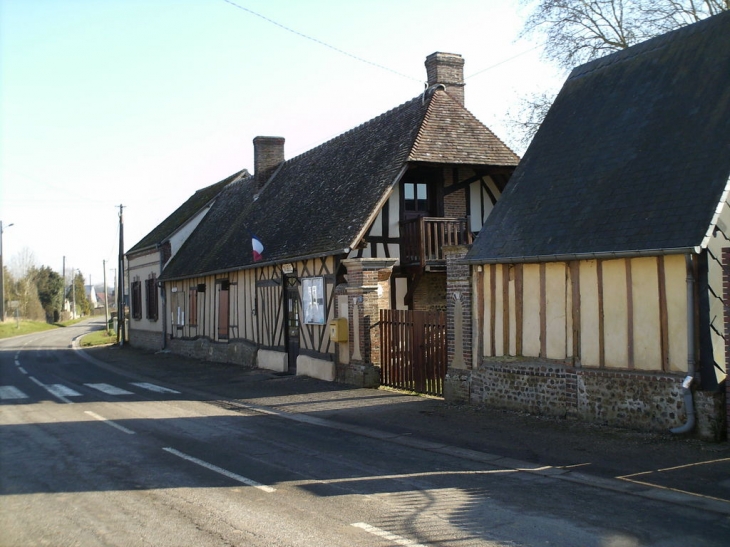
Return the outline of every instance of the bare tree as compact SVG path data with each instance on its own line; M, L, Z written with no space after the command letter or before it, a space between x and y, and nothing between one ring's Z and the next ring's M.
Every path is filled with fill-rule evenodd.
M564 68L571 68L577 65L628 47L642 41L730 9L730 0L535 0L533 9L525 23L520 36L536 36L544 40L544 57ZM554 96L548 91L524 98L517 114L510 114L510 125L521 135L517 140L528 144L540 125Z

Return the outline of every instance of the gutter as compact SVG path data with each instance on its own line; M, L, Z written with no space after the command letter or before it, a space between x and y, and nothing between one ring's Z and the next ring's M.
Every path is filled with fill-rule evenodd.
M558 262L566 262L579 260L596 259L606 259L633 258L665 255L688 254L699 254L703 248L699 246L676 248L617 251L559 254L509 257L487 258L466 258L454 261L455 264L464 265L496 264L513 263Z

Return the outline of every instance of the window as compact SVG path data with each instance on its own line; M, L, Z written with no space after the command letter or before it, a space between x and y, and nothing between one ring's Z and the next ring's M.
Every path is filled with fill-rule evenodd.
M137 280L131 283L131 311L133 319L140 320L142 317L141 290L141 282Z
M156 282L156 277L153 273L151 278L145 280L146 304L146 317L151 320L156 321L158 318L158 302Z
M192 287L189 291L189 313L188 320L190 326L197 326L197 309L198 291L198 287Z
M404 182L403 187L403 207L406 218L411 218L423 216L428 216L432 214L429 192L429 185L425 182Z

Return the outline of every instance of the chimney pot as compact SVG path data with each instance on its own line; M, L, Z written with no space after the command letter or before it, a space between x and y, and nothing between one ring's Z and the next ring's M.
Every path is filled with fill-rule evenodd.
M436 85L443 85L446 92L464 106L464 74L463 72L464 62L462 55L450 53L436 52L427 57L425 64L427 71L427 81L429 87Z
M258 189L261 189L279 165L285 161L284 150L285 139L282 137L262 136L258 136L253 139L254 149L254 177Z

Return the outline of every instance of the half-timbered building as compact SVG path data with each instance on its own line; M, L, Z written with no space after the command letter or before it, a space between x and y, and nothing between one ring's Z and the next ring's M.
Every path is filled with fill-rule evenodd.
M221 190L208 212L158 277L164 285L166 316L170 318L164 337L168 349L201 357L368 385L377 384L382 347L379 329L381 309L443 313L446 308L446 263L443 246L470 243L506 186L519 158L464 107L463 57L454 54L435 53L426 59L428 88L413 99L297 157L285 160L283 137L254 138L254 175L234 179ZM396 353L404 355L405 342L389 338ZM445 349L445 333L435 342Z
M231 182L249 176L248 171L243 170L224 180L197 191L154 229L126 252L126 277L129 282L129 306L128 339L134 346L156 350L165 347L166 326L171 319L165 311L164 292L161 288L158 279L164 267L177 252L183 243L209 210L219 193Z
M723 249L729 246L730 214L727 203L730 161L730 13L725 13L573 69L496 207L471 248L454 249L450 281L450 304L465 325L449 333L456 338L457 354L467 356L450 369L448 396L499 407L632 427L686 432L698 427L703 437L721 434L725 415L723 392L726 373L725 306L723 291Z

